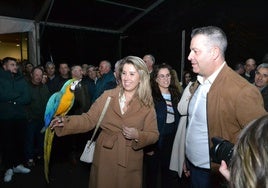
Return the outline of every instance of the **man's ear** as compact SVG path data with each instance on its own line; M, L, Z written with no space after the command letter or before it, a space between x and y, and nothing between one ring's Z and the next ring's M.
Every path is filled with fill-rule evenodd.
M7 70L7 66L5 65L8 63L6 63L1 66L4 68L2 69Z
M213 47L212 50L212 55L214 60L218 58L220 54L220 49L217 47Z

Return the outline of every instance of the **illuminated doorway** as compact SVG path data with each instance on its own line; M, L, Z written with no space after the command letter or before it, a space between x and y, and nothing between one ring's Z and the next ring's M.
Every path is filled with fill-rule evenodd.
M17 59L19 61L17 62L27 61L28 59L28 33L26 32L22 33L18 33L4 34L0 34L0 59L2 59L5 57L12 57Z

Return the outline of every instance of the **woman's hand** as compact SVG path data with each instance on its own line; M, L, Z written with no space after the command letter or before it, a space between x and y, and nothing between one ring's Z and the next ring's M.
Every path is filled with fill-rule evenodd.
M133 139L137 141L138 141L139 137L139 134L137 129L136 128L128 127L123 126L123 128L122 132L123 136L127 139Z
M221 162L221 164L219 170L222 175L229 181L230 179L230 171L229 171L226 163L223 159Z
M49 127L52 131L55 127L63 127L64 125L64 118L60 117L55 117L51 122L49 126Z

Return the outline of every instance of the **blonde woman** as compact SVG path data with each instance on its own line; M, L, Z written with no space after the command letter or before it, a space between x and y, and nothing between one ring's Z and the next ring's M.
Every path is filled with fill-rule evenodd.
M230 165L230 169L227 168L226 162L222 161L221 166L219 170L229 182L231 188L240 188L244 187L251 188L257 188L259 187L264 188L268 187L268 147L268 115L266 115L254 121L253 121L241 132L237 142L234 148L233 156Z
M59 118L54 119L51 123L51 128L55 129L57 136L86 132L94 128L97 122L108 96L112 98L106 113L100 126L102 130L97 140L90 176L89 184L89 188L142 188L142 182L143 148L148 145L155 143L158 139L158 134L156 116L153 104L153 100L151 94L149 72L143 60L138 57L132 56L128 56L120 63L119 72L120 84L114 89L105 91L93 104L88 112L77 116L62 117L59 124Z

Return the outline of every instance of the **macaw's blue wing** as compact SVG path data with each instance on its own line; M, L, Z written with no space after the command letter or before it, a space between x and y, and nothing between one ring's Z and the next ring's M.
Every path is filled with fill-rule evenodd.
M44 117L45 124L45 128L47 128L49 125L55 114L55 112L56 112L59 105L62 94L59 92L55 93L49 98L49 99L47 103L47 104Z

